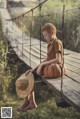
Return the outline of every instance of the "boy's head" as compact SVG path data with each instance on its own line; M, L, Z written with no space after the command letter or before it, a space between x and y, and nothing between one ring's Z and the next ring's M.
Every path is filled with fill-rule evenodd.
M45 24L42 28L42 32L45 40L48 42L55 37L53 36L56 36L56 28L52 23L49 23Z

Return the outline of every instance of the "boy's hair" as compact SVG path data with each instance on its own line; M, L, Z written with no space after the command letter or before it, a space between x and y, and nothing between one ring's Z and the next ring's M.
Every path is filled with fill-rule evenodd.
M55 26L51 23L46 23L42 28L42 32L46 31L51 34L52 33L56 34L57 31Z

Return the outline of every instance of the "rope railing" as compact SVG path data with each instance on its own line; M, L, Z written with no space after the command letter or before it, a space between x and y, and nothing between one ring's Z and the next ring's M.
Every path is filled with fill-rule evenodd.
M25 13L24 13L19 16L15 17L11 19L6 19L4 20L11 21L21 18L19 17L23 17L27 14L34 11L35 9L41 6L43 5L40 5L41 3L38 5L39 6L34 9L35 8L33 8ZM41 15L41 16L42 17L46 16L50 16L55 14L62 13L62 9L61 11L55 12L54 13ZM65 12L76 10L80 10L80 7L76 7L76 8L69 9L65 9ZM40 17L40 16L36 16L34 14L33 17ZM32 17L32 16L25 16L28 17ZM48 0L45 1L47 2ZM54 8L54 10L55 10L55 9Z
M16 18L6 19L6 20L10 21L15 20L21 17L23 17L27 14L34 11L36 9L40 7L49 0L46 0L40 3L36 6L28 11L19 16L15 17Z

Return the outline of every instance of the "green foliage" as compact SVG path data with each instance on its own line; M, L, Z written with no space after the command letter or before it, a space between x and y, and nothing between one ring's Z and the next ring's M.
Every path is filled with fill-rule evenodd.
M2 100L2 97L5 101L6 97L6 92L7 84L9 77L6 72L7 63L8 59L7 61L8 46L6 39L3 33L2 26L2 22L0 17L0 87L1 91L0 89L0 96Z
M17 113L16 108L21 102L22 104L22 100L19 99L16 95L14 96L10 95L12 96L8 95L8 99L6 103L5 101L5 105L3 102L0 102L0 106L9 106L11 107L12 105L13 113L13 119L80 119L80 113L76 111L72 108L71 107L67 108L65 108L57 107L55 101L53 96L52 98L52 91L48 91L50 90L45 86L46 87L38 86L38 92L36 94L37 98L36 96L38 106L37 108L23 112L18 112Z
M65 40L65 44L68 44L64 46L66 46L66 48L79 52L80 52L80 13L78 8L77 10L73 10L68 12L67 14L66 12L66 17L68 18L65 18L65 37L66 35Z
M4 36L2 29L2 25L1 20L0 18L0 71L3 75L6 65L7 65L7 58L8 48L7 43Z
M41 18L38 13L36 17L33 17L33 21L29 19L32 19L32 17L30 16L25 17L24 20L25 28L24 30L29 36L30 32L33 38L34 37L40 39L40 24L42 27L45 23L50 22L54 24L56 26L57 30L57 34L58 38L62 40L63 36L62 38L62 20L63 10L62 12L63 8L63 2L59 0L55 1L55 0L51 0L47 2L43 5L41 12L42 16ZM76 1L72 1L66 0L65 3L66 3L64 15L64 36L65 36L63 40L64 40L64 46L65 48L79 52L80 52L80 14L79 9L74 9L79 6L79 2L78 0ZM55 6L55 2L57 3L57 1L60 2L61 5L58 5L59 3L56 5ZM33 26L31 26L31 21L33 24ZM54 4L54 7L51 6ZM32 33L31 33L31 29L32 29ZM42 39L43 41L43 38Z

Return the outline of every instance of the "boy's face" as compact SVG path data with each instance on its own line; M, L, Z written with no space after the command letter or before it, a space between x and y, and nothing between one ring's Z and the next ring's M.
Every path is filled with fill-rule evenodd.
M52 34L50 34L46 31L44 31L42 32L44 39L48 42L46 43L50 42L50 41L52 38Z

